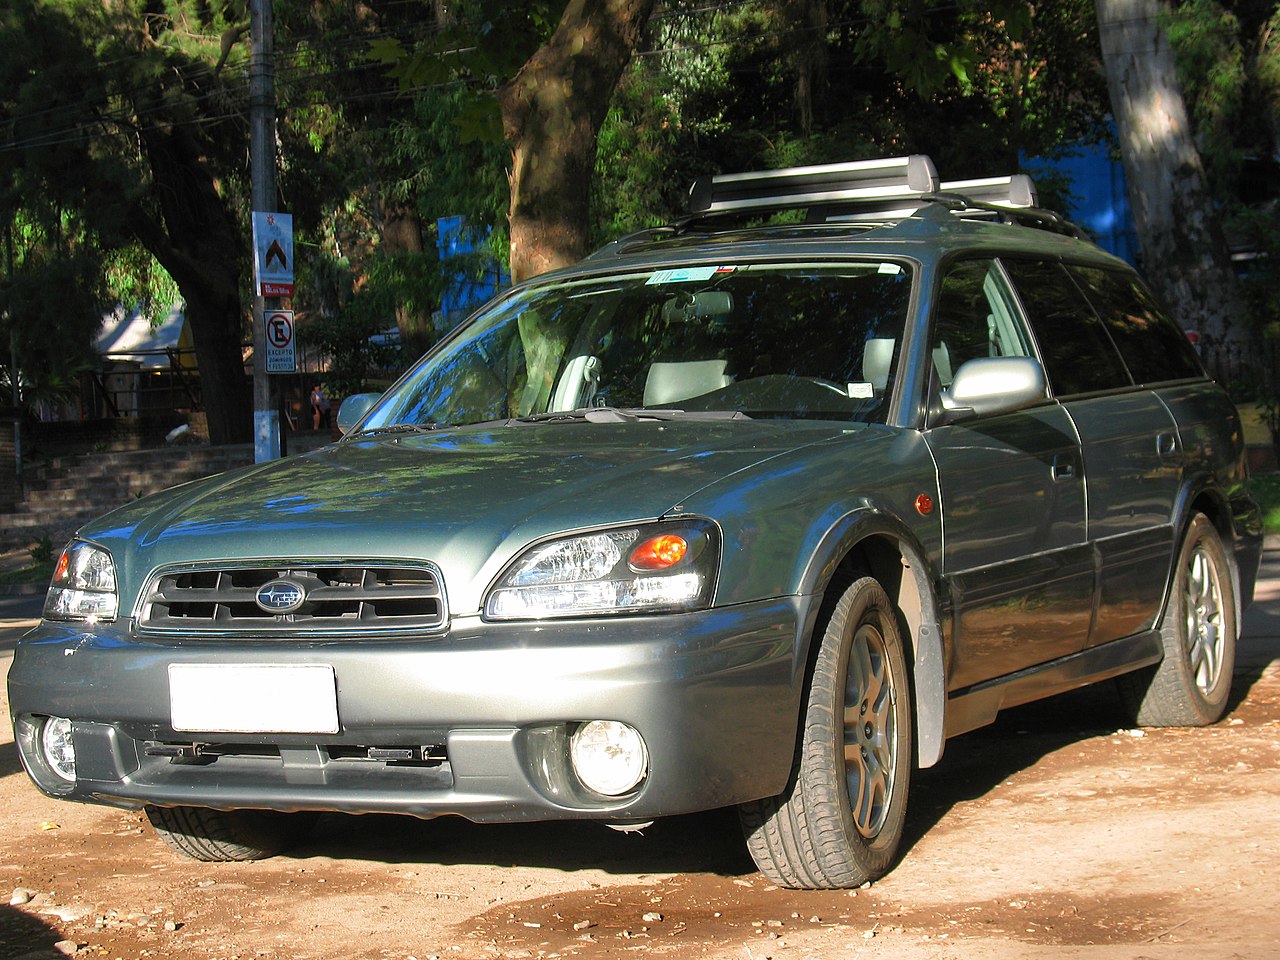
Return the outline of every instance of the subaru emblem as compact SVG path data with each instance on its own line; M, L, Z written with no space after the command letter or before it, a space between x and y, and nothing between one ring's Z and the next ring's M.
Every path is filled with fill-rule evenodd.
M278 614L292 613L302 606L307 595L303 585L295 581L287 579L276 579L263 584L256 592L255 599L258 606L269 613Z

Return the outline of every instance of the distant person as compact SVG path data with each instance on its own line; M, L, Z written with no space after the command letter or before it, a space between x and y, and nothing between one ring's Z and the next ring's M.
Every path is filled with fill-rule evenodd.
M313 389L311 395L311 403L313 411L313 429L318 430L330 428L330 402L322 387L318 383Z

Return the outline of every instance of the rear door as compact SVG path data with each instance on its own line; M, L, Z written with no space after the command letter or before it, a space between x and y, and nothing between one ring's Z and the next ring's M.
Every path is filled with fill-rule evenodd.
M1139 370L1152 365L1141 356L1160 348L1160 340L1142 333L1149 320L1139 313L1121 273L1041 261L1005 260L1004 265L1013 281L1037 341L1052 390L1063 403L1080 438L1087 486L1088 539L1096 551L1099 568L1097 612L1088 643L1093 646L1150 629L1159 611L1173 547L1172 513L1182 471L1182 452L1175 420L1157 394L1132 377L1110 330L1131 327L1128 343Z

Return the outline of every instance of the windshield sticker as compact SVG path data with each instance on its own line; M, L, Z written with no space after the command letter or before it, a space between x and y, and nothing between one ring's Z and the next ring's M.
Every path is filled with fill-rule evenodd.
M851 382L847 384L847 390L848 396L852 399L869 399L874 397L874 385L870 382Z
M657 271L647 279L646 285L657 285L677 283L704 282L710 279L719 273L733 272L734 267L713 267L700 267L682 268Z
M898 264L883 262L879 265L878 273L882 274L891 275L898 275L902 272L901 268Z

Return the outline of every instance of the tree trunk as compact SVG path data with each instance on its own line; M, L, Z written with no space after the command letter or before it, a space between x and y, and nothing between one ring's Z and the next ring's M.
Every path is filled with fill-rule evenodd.
M1161 0L1096 0L1100 40L1145 275L1159 297L1184 329L1199 331L1202 352L1212 372L1219 355L1230 349L1238 351L1248 332L1240 322L1242 313L1225 236L1207 189L1201 159L1196 149L1163 20L1167 11Z
M151 196L155 207L134 206L129 225L139 240L167 270L179 288L186 305L185 316L192 332L211 444L247 442L252 438L252 397L242 358L244 311L240 299L240 271L244 256L243 237L228 211L214 178L202 161L200 148L179 125L141 127L141 139L153 172Z
M577 261L589 251L589 193L594 171L598 134L615 90L654 5L654 0L570 0L553 35L498 92L506 139L512 151L510 225L512 279L518 281Z
M783 5L784 23L793 37L786 44L791 48L790 57L795 80L793 96L797 114L798 125L802 134L807 137L812 134L814 126L814 104L821 100L826 83L828 61L827 38L828 14L826 0L792 0Z
M393 202L383 204L381 222L381 249L388 254L404 253L421 254L424 250L421 221L415 209L409 204ZM421 309L411 311L405 304L399 304L395 309L395 318L400 336L400 343L405 359L415 359L433 345L435 334L430 315Z

